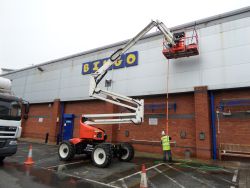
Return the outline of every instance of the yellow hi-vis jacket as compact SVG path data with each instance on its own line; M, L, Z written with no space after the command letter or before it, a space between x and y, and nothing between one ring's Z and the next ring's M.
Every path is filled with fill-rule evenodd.
M162 136L161 139L162 147L164 151L166 150L170 150L170 137L168 136Z

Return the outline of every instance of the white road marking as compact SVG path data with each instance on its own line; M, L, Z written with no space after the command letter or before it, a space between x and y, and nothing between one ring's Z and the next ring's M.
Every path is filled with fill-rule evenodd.
M125 179L121 180L122 184L122 188L128 188L124 180Z
M53 160L52 161L56 160L53 158L43 158L45 159L40 159L35 161L35 163L39 163L49 161Z
M223 168L220 168L220 170L225 171L225 172L233 174L234 172L227 170Z
M122 181L123 180L131 177L141 173L141 171L139 171L137 172L132 174L119 179L111 182L108 184L112 184L118 181ZM152 169L161 165L163 165L163 163L161 163L156 165L155 165L146 169L147 170L148 170Z
M237 181L238 171L239 170L235 170L234 175L232 179L232 182L236 182Z
M79 176L74 175L65 173L61 173L60 171L60 173L68 176L73 177L84 180L85 181L86 181L98 184L108 187L117 188L121 188L116 186L115 186L104 183L97 181L85 178L83 178Z
M86 178L81 177L76 175L70 174L68 174L64 172L60 172L59 174L65 175L67 176L76 178L81 179L81 180L90 182L105 186L106 187L119 188L121 188L113 185L110 185L105 183L94 180L93 180ZM56 172L52 170L44 167L39 167L46 170L49 170L54 172Z
M155 170L159 173L163 175L165 177L169 179L177 185L182 188L184 188L186 187L182 185L172 178L165 174L163 172L156 168L153 169Z
M101 182L97 181L91 179L83 178L79 176L71 174L67 174L67 173L61 171L60 174L66 175L67 176L74 177L80 179L84 181L86 181L101 185L106 187L119 188L121 188L113 185L111 185ZM75 164L86 163L86 161L78 161L76 162L68 163L56 165L47 167L43 167L38 165L35 165L43 169L53 171L56 173L52 168L55 168L63 165L64 166L72 165ZM28 143L26 144L27 143L22 143L21 149L20 150L24 152L28 152L28 148L26 149L24 148L28 146L24 146L29 144ZM33 146L33 150L39 149L43 147L43 145L40 147ZM46 161L49 159L45 158L47 159L41 159L36 162L39 162ZM124 188L128 188L127 187L125 183L124 181ZM52 152L48 154L54 154L58 152Z
M74 164L82 163L86 163L86 161L76 161L78 162L67 163L56 165L47 167L43 167L47 169L54 168L58 167L62 165L66 166Z
M185 166L189 166L187 167L191 168L203 173L203 174L207 174L211 176L226 182L232 184L234 184L235 186L235 184L228 180L224 178L216 176L217 175L213 175L208 173L207 172L200 169L199 168L188 165Z
M163 164L170 168L178 172L187 176L189 176L195 180L201 183L202 184L204 184L209 187L216 187L214 186L213 186L203 181L192 175L186 173L182 171L167 164Z
M230 186L230 188L235 188L235 186Z

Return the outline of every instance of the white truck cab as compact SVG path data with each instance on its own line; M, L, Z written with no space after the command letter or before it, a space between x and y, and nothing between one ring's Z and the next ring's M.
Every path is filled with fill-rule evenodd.
M11 93L11 81L8 79L0 77L0 162L4 160L5 157L10 156L16 153L17 149L17 139L20 138L22 130L21 126L22 112L22 106L24 103L24 109L25 113L28 113L29 104L21 99L15 96Z

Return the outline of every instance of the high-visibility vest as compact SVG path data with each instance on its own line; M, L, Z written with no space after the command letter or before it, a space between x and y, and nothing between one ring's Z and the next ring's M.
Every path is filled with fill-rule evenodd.
M162 146L163 150L170 150L170 141L169 136L164 136L162 137L161 138Z

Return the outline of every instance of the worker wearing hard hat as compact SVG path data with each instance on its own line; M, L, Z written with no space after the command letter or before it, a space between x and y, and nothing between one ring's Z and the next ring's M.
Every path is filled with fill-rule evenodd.
M170 143L171 138L168 134L167 136L164 131L162 131L161 144L162 144L163 154L163 161L166 162L166 156L168 156L168 161L171 162L172 162L172 156L171 152Z

